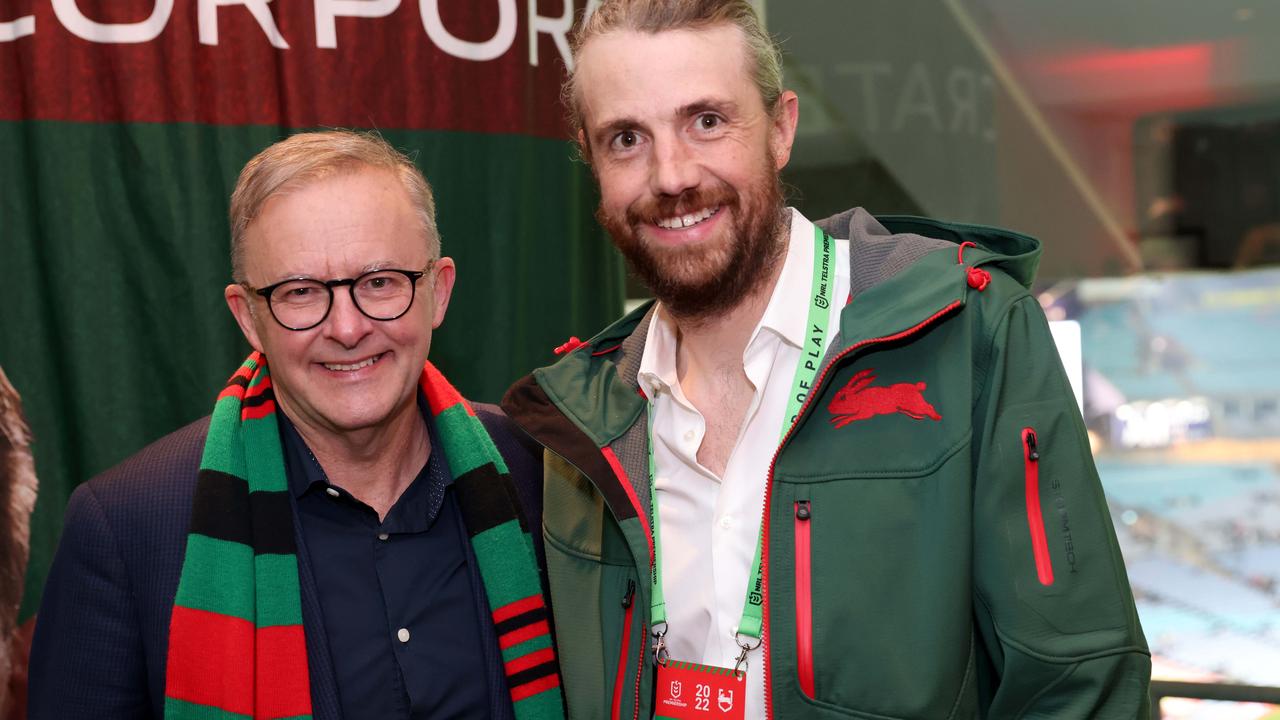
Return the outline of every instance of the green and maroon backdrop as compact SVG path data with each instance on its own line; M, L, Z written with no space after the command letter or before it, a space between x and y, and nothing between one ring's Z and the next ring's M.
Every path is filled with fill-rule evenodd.
M623 299L623 267L592 217L596 197L588 171L572 159L558 99L570 20L587 2L564 0L0 0L0 362L23 397L32 432L41 491L32 524L31 556L21 617L35 613L71 489L161 435L210 411L218 389L248 350L222 301L222 287L229 281L227 201L239 169L257 151L294 131L320 127L377 128L392 144L413 154L436 191L444 252L456 259L460 275L448 318L432 349L433 358L466 395L494 401L510 381L539 363L570 333L584 334L618 315Z

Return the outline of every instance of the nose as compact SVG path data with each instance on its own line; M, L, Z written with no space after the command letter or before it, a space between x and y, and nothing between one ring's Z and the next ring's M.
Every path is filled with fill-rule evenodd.
M656 195L678 196L698 185L700 175L699 166L693 148L677 135L673 134L667 137L655 139L654 148L651 158L650 179L652 192Z
M356 307L348 286L334 289L332 304L328 317L321 326L326 337L333 339L345 347L350 348L355 347L372 329L371 325L374 321L366 316Z

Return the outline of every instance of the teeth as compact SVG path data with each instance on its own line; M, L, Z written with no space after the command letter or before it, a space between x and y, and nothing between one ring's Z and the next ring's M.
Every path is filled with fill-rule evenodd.
M371 366L381 358L381 354L369 358L361 362L353 364L337 364L325 363L324 366L331 371L341 371L345 372L354 371L366 367Z
M716 207L714 208L708 208L701 211L676 217L660 219L655 223L660 227L667 229L678 229L690 227L704 221L714 215L720 209Z

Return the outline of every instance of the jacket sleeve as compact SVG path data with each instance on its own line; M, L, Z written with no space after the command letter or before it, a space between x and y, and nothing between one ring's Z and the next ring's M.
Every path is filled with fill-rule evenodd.
M76 489L67 507L64 530L43 594L32 645L29 680L29 719L72 720L79 718L143 718L152 717L137 608L113 529L88 483Z
M1150 655L1139 622L1105 498L1091 455L1085 429L1043 314L1034 298L1026 296L1010 305L997 328L979 382L982 386L974 409L974 606L986 662L981 663L980 691L991 718L1149 718Z

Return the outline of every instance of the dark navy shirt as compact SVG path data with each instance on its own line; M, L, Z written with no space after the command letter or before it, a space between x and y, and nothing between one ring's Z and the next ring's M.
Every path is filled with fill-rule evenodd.
M380 523L375 511L343 489L332 485L292 424L286 418L280 423L289 483L296 500L301 531L314 576L344 717L353 719L488 718L491 713L486 669L493 635L482 631L478 593L483 593L435 424L419 399L433 448L421 471Z

